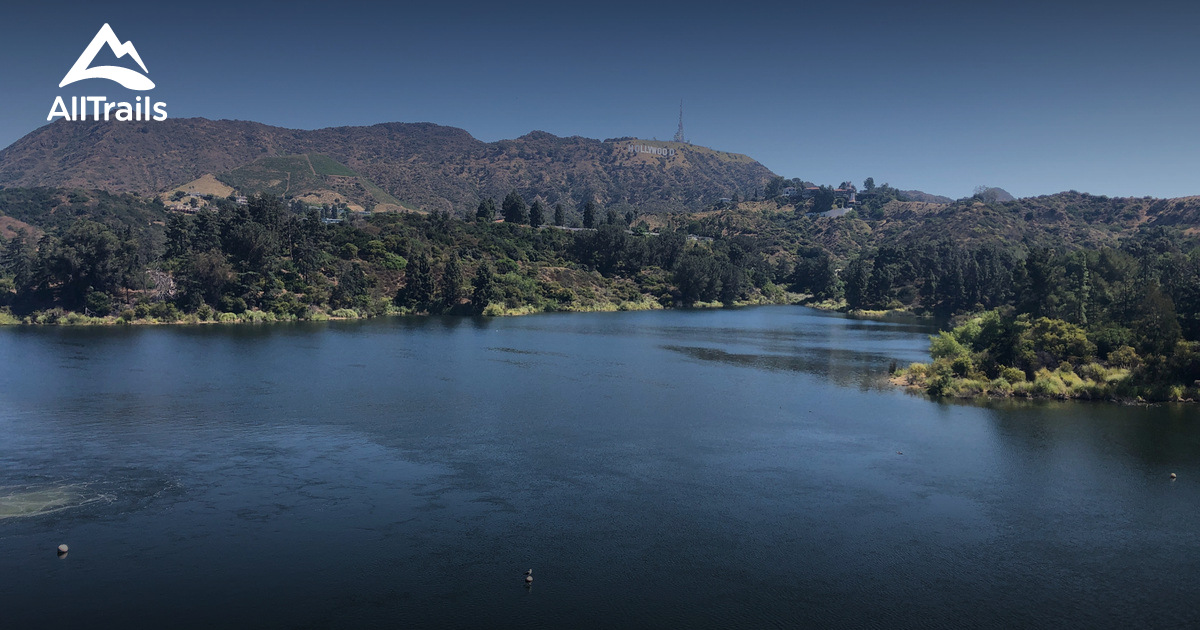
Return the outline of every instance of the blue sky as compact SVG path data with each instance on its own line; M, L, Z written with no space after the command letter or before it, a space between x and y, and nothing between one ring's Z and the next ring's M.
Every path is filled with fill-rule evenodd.
M1021 197L1072 189L1110 195L1182 196L1200 193L1200 7L1154 0L1123 4L1014 1L981 6L963 2L659 3L466 2L426 3L293 2L284 4L247 1L235 3L42 3L4 11L0 39L0 147L43 125L55 95L100 94L132 102L133 95L102 79L58 89L57 84L102 24L108 21L122 41L133 40L156 84L154 99L167 102L171 117L233 118L303 128L424 120L463 128L484 141L513 138L538 128L561 136L671 138L682 98L687 135L694 143L751 155L779 174L823 183L874 180L955 197L968 195L977 184L1000 186Z

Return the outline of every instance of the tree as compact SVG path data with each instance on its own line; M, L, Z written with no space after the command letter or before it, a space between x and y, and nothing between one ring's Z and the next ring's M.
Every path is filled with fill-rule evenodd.
M553 224L560 227L565 226L565 212L561 203L556 203L554 211Z
M1134 327L1141 340L1139 351L1145 354L1169 355L1181 337L1181 329L1172 299L1162 293L1156 281L1151 283L1145 289L1140 305L1138 318L1134 323Z
M427 255L419 255L415 263L406 272L406 283L397 296L397 303L415 310L426 309L433 300L434 294L434 283L430 261Z
M764 193L767 199L772 199L780 195L785 181L782 176L775 176L767 183Z
M858 309L868 306L867 299L872 272L872 261L859 257L851 261L845 271L845 286L844 291L847 304L851 309Z
M998 190L992 187L989 187L985 185L980 185L975 188L973 192L973 197L985 203L995 203L998 199Z
M496 211L495 202L490 198L484 198L480 203L477 209L476 216L476 221L486 223L494 221Z
M477 269L476 273L472 281L473 289L471 300L473 309L476 314L482 314L489 304L495 297L494 274L490 266L487 262L482 262Z
M864 192L874 192L876 185L873 177L867 177L863 184Z
M501 205L505 223L523 224L528 222L528 216L526 203L519 193L513 189L504 199Z
M583 211L583 228L593 229L596 225L596 217L597 207L594 201L588 199Z
M221 248L220 229L219 218L215 212L205 210L197 213L192 226L192 237L191 250L202 252ZM319 230L323 225L317 220L313 229Z
M804 293L809 293L819 300L830 300L839 298L841 293L833 258L829 252L821 248L813 248L809 251L802 251L801 255L791 276L791 285L794 290Z
M0 261L0 268L8 275L12 276L15 287L19 291L28 286L33 276L33 267L34 249L29 243L26 231L22 228L17 230L16 235L10 240L5 249L3 257Z
M167 259L184 257L192 248L192 220L185 214L172 213L167 217L166 234L166 254Z
M826 186L820 186L814 196L812 212L817 213L827 212L833 209L837 198L832 187Z
M188 258L181 283L184 288L184 301L193 309L205 303L216 306L221 297L223 289L233 275L233 271L220 251L214 250L207 250L191 254Z
M444 268L441 281L441 298L443 306L447 311L457 308L463 296L462 286L463 282L463 274L461 266L456 255L451 255Z
M47 261L43 263L53 283L58 284L63 302L70 308L82 306L87 293L92 290L109 293L119 289L129 270L129 256L131 252L110 229L99 223L88 220L79 220L72 224L57 245L50 250Z
M679 292L680 302L689 307L699 301L710 301L716 299L720 293L721 283L721 271L711 256L692 249L683 255L675 269L674 280Z
M529 223L531 227L537 228L544 224L545 220L545 210L541 200L535 199L529 211Z

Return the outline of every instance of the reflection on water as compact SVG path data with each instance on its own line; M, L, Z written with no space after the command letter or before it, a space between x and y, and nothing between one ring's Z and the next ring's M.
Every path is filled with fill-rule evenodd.
M784 355L776 354L749 354L733 353L717 348L666 345L662 348L702 361L711 361L736 366L765 370L802 372L822 376L841 386L851 386L863 389L883 389L892 387L887 380L888 361L892 358L885 354L821 347L806 348L802 353Z

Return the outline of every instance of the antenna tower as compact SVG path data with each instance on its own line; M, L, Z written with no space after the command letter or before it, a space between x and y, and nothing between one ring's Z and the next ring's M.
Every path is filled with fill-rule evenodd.
M683 119L683 115L682 100L680 101L679 120L678 129L674 137L674 141L681 143L686 143L684 135Z

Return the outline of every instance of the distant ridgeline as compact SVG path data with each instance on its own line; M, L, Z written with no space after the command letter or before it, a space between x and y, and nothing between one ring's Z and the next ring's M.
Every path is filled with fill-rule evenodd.
M359 127L295 130L242 121L173 118L145 125L96 121L48 124L0 151L0 186L77 188L169 196L206 177L235 187L241 196L262 192L326 202L337 200L371 210L381 206L470 216L484 197L498 201L514 190L528 200L539 199L550 206L562 203L568 216L578 217L589 200L605 208L649 213L705 210L724 197L752 198L775 176L770 170L747 156L687 144L649 141L628 137L602 141L578 136L560 137L539 130L511 140L481 142L462 129L426 123L390 123ZM336 171L322 170L324 165L336 165Z

